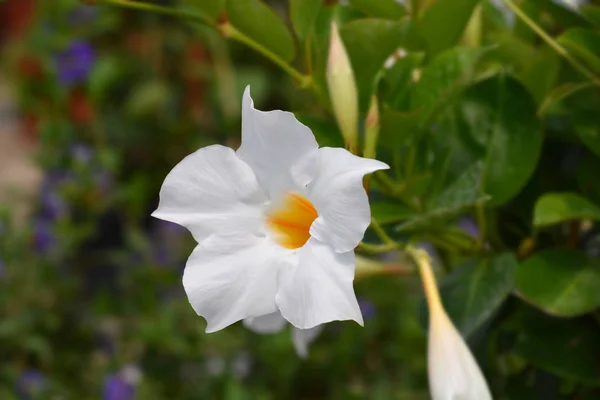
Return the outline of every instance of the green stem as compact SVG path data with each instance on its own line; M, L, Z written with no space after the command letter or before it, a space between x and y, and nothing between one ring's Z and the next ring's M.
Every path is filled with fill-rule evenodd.
M357 248L362 251L366 253L375 254L387 252L392 251L398 249L399 245L397 243L389 244L372 244L360 242Z
M198 13L194 13L182 10L147 3L131 0L100 0L97 2L101 2L122 7L152 12L176 17L189 19L204 23L214 27L215 23L203 15Z
M295 69L273 52L251 38L245 35L229 23L225 23L220 26L220 30L224 36L242 43L262 54L280 67L293 78L300 82L302 87L308 87L312 85L312 77L304 75Z
M485 212L484 204L479 202L476 206L477 223L479 230L479 234L477 240L477 246L480 250L483 247L487 233L486 217Z
M537 24L522 10L511 0L503 0L506 5L527 25L536 33L551 47L560 55L562 56L576 69L597 85L600 85L600 81L596 75L576 59L563 47L553 38L549 35Z
M393 246L397 248L399 247L399 244L390 237L381 226L378 221L374 218L371 218L371 226L376 233L384 243L385 244L389 246Z

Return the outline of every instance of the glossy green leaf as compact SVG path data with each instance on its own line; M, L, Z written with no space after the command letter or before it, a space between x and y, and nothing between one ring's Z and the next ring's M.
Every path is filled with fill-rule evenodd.
M350 0L349 2L351 6L359 10L372 17L388 19L399 19L408 13L407 12L404 6L395 0Z
M463 89L472 79L474 67L483 52L481 49L470 49L457 47L439 55L427 66L422 71L420 79L412 94L411 101L411 108L414 110L419 110L421 114L421 123L425 123L431 120L434 115L442 110L450 104L453 97Z
M426 41L430 54L436 54L447 49L458 42L462 35L468 23L472 13L479 0L447 0L443 1L436 1L427 9L421 19L418 23L417 30L422 38Z
M312 34L316 20L320 10L322 1L320 0L290 0L289 6L290 18L294 30L296 34L301 41L304 41Z
M528 302L549 314L558 316L569 317L581 315L589 312L600 306L600 263L596 260L589 259L584 253L575 250L559 249L551 249L535 254L520 264L516 276L516 287L519 295Z
M459 331L466 337L472 334L495 314L514 288L514 277L518 262L514 254L510 253L502 253L494 257L470 261L455 269L439 283L440 292L445 309Z
M402 45L404 36L408 25L408 21L397 22L383 19L368 18L353 21L342 26L340 32L351 61L360 97L361 109L366 110L372 92L374 88L375 78L379 71L383 68L385 60L397 48Z
M514 197L524 186L534 171L540 155L543 139L540 123L537 119L535 103L528 91L516 80L501 75L490 78L475 85L464 91L459 104L459 130L463 132L479 154L480 159L484 161L484 177L482 183L482 191L492 196L491 203L495 205L502 204Z
M571 381L580 382L596 385L600 384L600 375L598 371L598 361L600 357L600 343L597 332L593 327L578 320L553 318L531 309L526 309L520 316L518 323L517 342L514 349L517 354L534 366Z
M211 21L215 21L219 16L223 10L225 6L225 0L213 0L209 1L203 0L183 0L182 5L195 11L198 11L206 18Z
M551 225L566 221L580 219L589 219L600 220L600 208L586 199L574 193L547 193L538 199L535 205L534 212L534 225L539 227L544 226Z
M566 49L584 62L595 71L600 72L600 32L579 28L574 28L567 31L559 37L558 42L562 44Z
M482 175L482 164L478 163L473 165L466 170L434 199L430 202L427 212L417 215L396 227L397 231L405 231L419 229L430 225L434 225L452 218L476 204L489 200L489 196L480 193L480 183Z
M380 202L373 202L371 206L371 214L379 223L384 224L397 223L407 219L416 213L416 212L407 206L397 202L392 202L382 201Z
M259 0L227 0L226 7L227 15L231 24L238 30L276 54L284 60L289 62L294 59L296 51L293 37L285 24L274 11L265 4Z

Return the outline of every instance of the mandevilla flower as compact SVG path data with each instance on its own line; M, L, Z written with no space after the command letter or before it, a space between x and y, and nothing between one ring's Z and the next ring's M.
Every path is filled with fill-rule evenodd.
M264 113L255 109L247 87L242 106L242 143L237 151L217 144L202 148L184 159L168 174L161 189L159 206L152 216L176 223L188 228L199 244L188 260L183 277L183 284L193 309L207 320L206 332L215 332L243 319L278 313L299 329L309 329L334 320L353 320L362 325L363 321L353 288L355 262L354 251L370 222L370 210L367 196L362 184L363 175L389 167L382 162L358 157L341 148L319 148L313 133L290 113L277 110Z
M468 400L493 400L490 391L483 375L465 342L451 321L443 307L432 270L428 254L423 250L418 249L413 252L419 267L429 310L428 366L429 382L432 400L451 400L455 399Z

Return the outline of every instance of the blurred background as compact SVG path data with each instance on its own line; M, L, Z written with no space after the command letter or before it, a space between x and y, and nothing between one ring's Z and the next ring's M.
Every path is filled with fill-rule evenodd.
M321 145L344 146L324 93L312 93L261 54L241 43L225 39L216 29L169 16L98 1L54 0L0 0L0 399L375 399L428 399L426 353L420 281L394 254L378 259L398 266L397 271L357 280L356 287L365 321L364 329L353 323L331 323L311 346L307 360L295 354L289 329L275 335L257 335L238 324L213 334L204 333L205 323L190 307L180 282L183 267L195 244L190 234L178 226L151 218L164 177L184 156L205 145L220 143L237 148L240 138L240 110L243 88L249 84L258 110L287 109L312 128ZM473 85L504 73L521 86L507 97L509 103L527 97L514 112L531 109L532 124L511 115L504 131L539 132L539 141L511 144L503 171L510 171L515 160L531 159L521 183L482 216L496 215L486 229L497 232L485 247L477 243L482 219L476 215L473 201L436 213L435 225L412 224L394 237L407 239L407 232L428 245L443 274L472 256L511 252L520 260L539 250L566 244L597 259L598 239L593 221L599 214L583 213L587 223L564 223L533 241L531 218L535 199L548 190L572 190L599 200L598 169L599 91L563 103L572 86L557 91L565 81L581 85L584 78L500 1L469 1L460 17L439 9L416 30L425 40L415 40L408 29L385 25L341 31L355 65L364 116L375 75L379 78L382 105L381 158L394 165L396 180L425 171L444 171L443 177L405 184L398 198L422 212L428 191L455 179L480 150L492 145L470 127L486 131L490 126L463 107L463 120L432 119L428 126L435 145L426 148L412 136L404 142L396 139L415 127L409 99L421 76L434 86L439 78L452 87ZM446 282L447 288L464 283L454 293L457 304L475 299L485 305L469 323L469 341L499 399L600 399L599 296L586 296L585 311L554 313L542 304L547 297L513 291L512 282L495 291L489 304L464 273ZM313 75L323 89L329 21L335 13L349 26L361 19L411 21L410 4L381 1L391 8L371 9L368 1L316 1L321 8L315 23L324 30L316 36L298 70ZM590 2L586 14L578 10L582 2L516 1L554 37L576 26L599 29L600 9ZM469 157L446 163L436 151L457 125L474 135L467 142ZM573 34L565 39L596 72L600 69L599 37ZM404 208L385 203L372 212L391 224L417 217ZM471 52L435 63L437 54L457 45L490 51L476 60ZM157 0L144 3L187 10L204 9L203 0ZM300 36L298 20L289 21L289 2L272 0L268 7ZM581 110L583 136L575 136L570 110ZM459 30L446 35L433 30L464 20ZM600 292L597 264L587 290ZM401 148L401 160L417 160L415 166L396 165L395 151ZM423 104L436 102L442 92L420 96ZM453 66L441 72L426 72L429 65ZM464 101L479 102L482 88ZM420 2L424 10L443 0ZM549 332L557 333L544 342L536 338ZM524 150L512 157L511 149L520 147ZM581 347L565 351L565 343ZM561 347L557 360L550 353ZM489 280L509 278L485 275Z

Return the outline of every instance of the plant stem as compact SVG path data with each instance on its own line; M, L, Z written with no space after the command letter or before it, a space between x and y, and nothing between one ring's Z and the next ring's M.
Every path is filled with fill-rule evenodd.
M101 2L122 7L152 12L165 15L194 20L215 27L215 23L199 13L194 13L183 10L167 7L131 0L98 0Z
M399 244L390 237L381 226L378 221L377 222L375 218L371 218L371 226L376 233L384 243L385 244L390 246L399 247Z
M312 77L304 75L295 69L273 52L251 38L245 35L228 22L225 22L218 27L225 37L235 40L244 44L265 56L280 67L293 78L300 82L302 87L308 87L312 85Z
M362 251L366 253L375 254L392 251L399 247L397 243L389 244L371 244L360 242L357 248Z
M549 35L537 24L522 10L511 0L503 0L506 5L527 25L536 33L551 47L560 55L562 56L576 69L597 85L600 85L600 81L597 76L575 58L553 38Z

